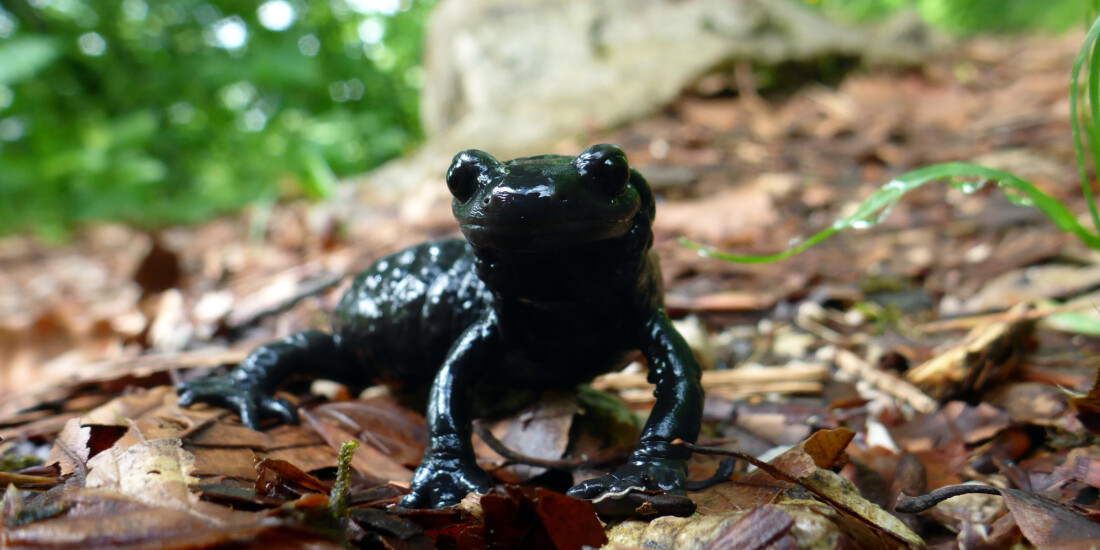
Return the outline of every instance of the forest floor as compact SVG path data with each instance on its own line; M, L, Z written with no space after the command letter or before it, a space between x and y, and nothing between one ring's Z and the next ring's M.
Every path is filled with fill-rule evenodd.
M332 383L290 396L306 407L303 426L250 431L222 410L177 407L169 384L239 361L257 344L306 328L322 327L352 275L381 256L422 240L457 235L442 184L397 204L381 204L362 192L353 219L340 219L333 204L290 203L151 234L116 225L87 226L69 245L50 248L18 236L0 240L0 452L5 470L18 469L20 455L40 458L0 482L47 493L8 491L0 507L5 525L0 540L13 548L57 544L190 548L237 541L286 547L337 547L333 533L366 547L405 548L532 543L564 548L610 540L624 548L659 543L679 548L739 547L751 540L805 547L822 537L866 547L1004 547L1022 539L1043 547L1084 547L1100 537L1097 359L1100 295L1100 254L1060 231L1036 210L1013 205L992 184L968 194L936 183L909 194L878 227L841 234L802 254L774 264L733 264L702 256L678 243L680 236L742 254L775 253L834 222L895 175L932 163L966 160L1014 172L1083 214L1069 122L1069 71L1081 37L974 40L916 69L857 69L834 86L808 82L784 92L756 95L750 69L704 80L661 113L623 128L557 145L554 152L577 152L589 143L618 143L660 196L655 233L667 290L666 306L704 364L707 399L701 444L761 457L786 474L782 480L740 466L728 481L690 494L698 513L686 519L597 523L591 508L540 490L508 488L448 512L393 512L424 447L423 416L375 388L356 399ZM595 406L581 414L574 400L549 397L518 414L486 426L520 457L572 461L575 467L552 470L507 462L479 440L479 459L499 481L563 489L597 469L590 455L629 449L637 423ZM324 519L341 442L357 438L363 443L351 462L350 521ZM594 382L642 415L653 402L643 369L635 365ZM916 496L969 481L995 487L994 494L965 494L913 515L897 511L900 493ZM601 442L587 433L585 415L618 417L616 442ZM691 462L692 479L714 474L722 457L700 452Z

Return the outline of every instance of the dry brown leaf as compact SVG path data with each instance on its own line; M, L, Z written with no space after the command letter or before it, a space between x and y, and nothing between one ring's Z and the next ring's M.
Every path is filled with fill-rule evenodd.
M651 521L627 520L611 527L608 531L608 548L675 548L679 550L702 550L715 547L714 543L727 532L741 533L746 526L749 533L757 533L769 538L781 549L788 533L795 540L810 540L832 534L833 530L826 519L808 514L797 515L783 507L766 507L770 511L757 512L765 507L761 507L719 515L685 518L667 516L657 518ZM755 515L769 519L769 523L754 531L751 523L740 523L746 518ZM801 522L792 521L790 529L783 531L784 515L788 518L797 517Z
M737 480L717 485L689 495L696 504L698 513L704 515L714 515L771 503L781 493L791 488L792 484L783 480L778 480L762 470L756 470ZM844 428L836 430L820 430L800 445L789 449L769 463L796 480L811 474L818 469L818 463L835 464L844 454L844 449L855 434Z
M344 547L319 535L295 529L293 524L272 518L266 518L217 506L218 518L199 515L183 509L145 504L114 491L99 489L79 489L65 492L49 505L60 511L51 518L12 528L0 529L0 547L11 549L49 548L67 550L82 550L93 548L190 550L252 543L257 547L277 549L308 548L319 550L336 550Z
M1076 410L1078 418L1094 433L1100 433L1100 369L1097 369L1096 378L1088 393L1084 396L1073 398L1072 403Z
M352 457L351 464L354 469L367 477L383 481L407 483L412 477L412 471L380 451L369 445L365 445L361 445ZM306 419L311 427L324 439L333 452L337 452L343 443L352 440L357 440L354 434L318 417L303 409L302 414Z
M847 457L845 450L856 434L845 427L831 430L819 430L801 445L802 449L814 460L816 466L823 469L832 470L847 462Z
M247 448L213 448L185 445L184 448L194 456L194 463L191 474L198 478L217 477L234 478L249 481L255 480L257 473L254 467L257 457L255 452Z
M57 437L46 460L46 464L59 464L61 475L67 475L76 472L85 473L87 461L115 445L129 430L128 426L88 424L74 418L66 422L65 426Z
M574 396L554 393L545 395L533 404L512 416L496 421L489 427L494 436L510 450L521 455L541 459L557 460L563 457L570 442L570 433L575 415L582 412ZM494 451L479 438L474 437L474 448L480 462L497 479L506 483L522 483L546 472L545 468L519 464L499 468L506 460Z
M87 424L120 425L126 425L128 420L138 418L151 411L166 404L175 402L174 389L168 386L160 386L149 389L137 389L113 400L90 411L81 418L82 423Z
M191 474L194 467L194 457L183 449L181 440L175 439L156 439L142 442L127 448L113 448L89 460L88 464L89 472L86 482L87 487L111 489L139 501L156 506L171 506L189 509L197 499L189 490L187 486L198 482Z
M819 469L810 475L804 477L799 481L805 486L815 488L819 499L823 495L829 499L828 505L833 514L833 521L840 530L857 542L857 547L874 548L922 548L926 545L921 538L897 518L879 506L869 501L850 483L831 471ZM787 493L778 499L776 504L804 505L808 507L818 501L806 498L805 494L795 494Z
M756 242L770 226L776 223L777 217L772 199L765 186L754 183L719 192L704 199L683 201L662 204L654 226L654 230L687 237L719 247L733 243L743 244Z
M1056 264L1042 264L1005 273L984 284L979 292L964 302L960 311L950 313L976 313L988 311L1008 309L1020 303L1031 303L1048 299L1065 297L1100 284L1100 265L1082 267Z
M264 458L256 464L256 469L259 473L255 485L256 494L266 494L268 488L278 486L289 488L300 495L310 492L327 495L330 491L330 487L287 461L279 459Z
M890 432L894 439L905 451L916 452L932 450L956 441L973 444L992 437L1008 426L1010 420L1008 414L985 403L980 403L976 408L960 401L954 401L945 405L935 413L917 415L907 422L891 427Z
M422 414L403 406L395 399L388 397L376 397L372 399L327 403L311 409L311 413L334 422L357 435L358 439L406 466L414 466L418 464L424 453L427 437L424 418Z
M1014 382L994 388L984 396L984 401L1007 412L1012 421L1021 424L1033 424L1054 426L1061 424L1060 420L1066 417L1069 409L1069 397L1057 387L1047 384L1032 382Z
M725 525L716 537L703 548L710 550L715 550L731 548L754 550L762 548L781 548L787 546L793 547L796 543L789 532L795 524L794 520L786 513L772 506L765 505L751 509L749 513L734 522Z

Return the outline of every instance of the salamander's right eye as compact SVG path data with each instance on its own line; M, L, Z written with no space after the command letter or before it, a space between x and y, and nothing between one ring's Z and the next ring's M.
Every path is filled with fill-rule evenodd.
M496 159L486 152L474 149L460 151L454 158L448 171L446 180L449 189L453 196L461 203L465 203L476 191L479 185L486 183L491 179L492 173L498 169L499 163Z

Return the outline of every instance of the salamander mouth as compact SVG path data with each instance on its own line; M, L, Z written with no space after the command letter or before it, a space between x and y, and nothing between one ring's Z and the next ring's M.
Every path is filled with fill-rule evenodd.
M467 223L460 223L460 229L470 243L476 246L504 249L529 250L549 249L599 241L622 236L630 230L630 222L599 220L575 220L567 223L548 224L535 222L508 224L495 223L491 224Z

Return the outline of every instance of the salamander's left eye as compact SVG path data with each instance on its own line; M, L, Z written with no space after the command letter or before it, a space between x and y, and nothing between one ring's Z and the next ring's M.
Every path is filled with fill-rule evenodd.
M617 196L625 190L630 178L630 169L625 154L619 147L608 144L599 144L591 146L575 157L573 164L581 176L600 188L609 196Z

